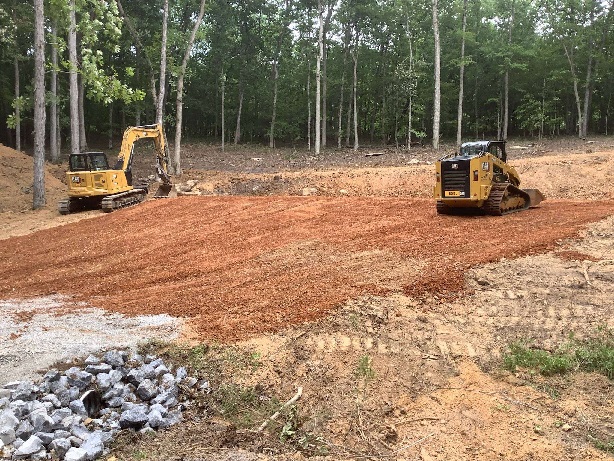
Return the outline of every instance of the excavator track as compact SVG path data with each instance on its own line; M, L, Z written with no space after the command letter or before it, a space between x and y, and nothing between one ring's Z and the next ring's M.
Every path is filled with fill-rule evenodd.
M101 209L105 212L110 212L122 208L135 205L145 200L147 193L147 189L134 189L129 191L107 196L101 201Z
M60 214L65 215L75 212L100 208L100 199L96 198L81 198L69 197L64 199L63 199L58 202L58 210Z
M504 215L519 211L525 210L529 208L531 204L531 199L529 194L508 182L494 183L488 198L484 203L482 210L487 214L498 216Z

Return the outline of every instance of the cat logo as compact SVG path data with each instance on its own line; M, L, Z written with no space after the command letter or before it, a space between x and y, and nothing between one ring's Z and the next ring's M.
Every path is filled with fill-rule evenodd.
M455 170L458 170L459 165L456 163L455 163L451 165L451 168Z

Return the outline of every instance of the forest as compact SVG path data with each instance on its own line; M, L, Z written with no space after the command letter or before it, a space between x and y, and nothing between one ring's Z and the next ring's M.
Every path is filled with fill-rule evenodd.
M438 144L439 139L459 140L514 136L536 137L564 135L611 134L614 73L612 34L612 0L452 0L246 0L38 0L40 13L30 1L4 0L0 6L0 115L7 127L0 131L0 143L30 151L33 145L35 94L35 21L39 14L44 44L45 153L56 162L62 149L86 149L89 145L110 147L128 125L162 122L170 140L180 145L181 138L227 144L256 143L310 148L373 145L407 146L407 141Z

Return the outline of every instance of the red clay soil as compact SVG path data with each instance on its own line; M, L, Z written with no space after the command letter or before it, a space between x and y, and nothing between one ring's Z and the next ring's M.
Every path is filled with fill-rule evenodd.
M387 198L263 197L185 197L160 201L150 201L133 208L0 242L0 299L61 293L109 310L132 314L162 313L191 318L199 338L230 341L320 318L348 299L367 294L382 294L398 289L414 295L429 293L450 294L462 290L464 270L474 265L553 249L558 241L575 236L584 226L614 213L614 201L589 202L547 201L539 208L502 217L437 216L432 200Z

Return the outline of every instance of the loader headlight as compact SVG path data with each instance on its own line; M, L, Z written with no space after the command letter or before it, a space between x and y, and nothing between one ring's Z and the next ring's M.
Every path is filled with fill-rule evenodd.
M485 171L489 171L489 166L490 168L489 162L482 162L482 170Z
M473 173L473 179L474 181L478 181L479 177L479 173L478 170L474 170Z

